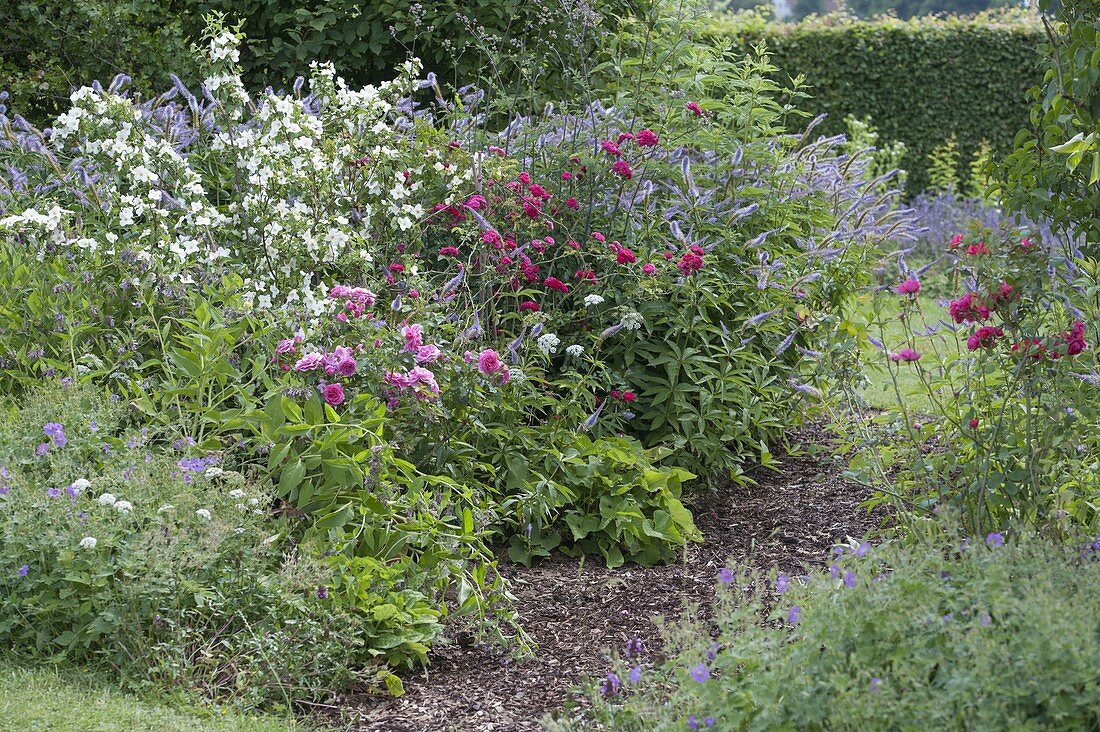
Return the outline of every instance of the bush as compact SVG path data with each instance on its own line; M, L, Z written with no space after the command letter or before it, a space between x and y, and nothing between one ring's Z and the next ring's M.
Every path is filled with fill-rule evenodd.
M0 641L18 655L51 661L66 660L116 669L132 681L149 680L199 691L208 696L235 696L252 703L321 696L354 680L371 663L360 618L327 592L333 581L332 567L272 529L268 521L269 495L238 472L221 468L217 456L195 457L184 444L167 454L152 444L147 431L128 428L127 408L99 396L94 389L69 386L33 395L22 408L5 407L0 442ZM426 641L435 633L430 629L417 640Z
M116 88L79 90L48 136L20 120L1 119L0 156L13 182L1 192L0 328L6 386L23 395L37 384L85 383L108 388L141 414L155 446L188 445L195 461L214 457L264 486L272 500L271 532L325 557L330 600L359 622L354 651L391 666L423 662L443 616L457 611L507 623L507 598L487 543L507 544L514 558L529 560L556 548L601 554L607 563L668 561L699 535L679 495L689 476L725 472L744 484L747 465L770 462L769 444L799 419L804 397L843 371L825 372L815 362L845 328L842 312L882 241L911 235L909 217L890 206L898 192L872 170L872 156L836 137L785 134L786 107L760 59L734 61L692 41L690 19L671 15L648 24L626 19L592 74L608 101L571 100L493 131L485 126L492 103L476 91L421 107L416 92L434 86L411 60L385 83L353 90L325 63L288 91L251 92L241 79L239 34L214 21L198 94L182 83L140 105Z
M754 45L764 40L772 62L784 76L804 76L811 97L799 104L807 113L828 115L822 129L831 134L843 133L845 116L870 119L885 140L904 142L908 151L903 166L909 171L908 192L914 195L929 186L928 158L933 149L956 136L964 165L972 159L985 141L1001 156L1011 150L1016 133L1028 123L1027 90L1042 78L1036 49L1045 37L1041 26L1031 18L1017 14L986 14L970 18L922 18L905 21L894 18L860 20L839 16L815 18L796 24L767 24L744 15L717 20L705 36L715 44L730 43L739 53L750 53Z
M499 90L507 99L513 114L520 109L515 104L540 106L549 98L562 100L578 89L573 84L583 80L583 69L600 55L600 38L625 17L652 12L653 0L602 0L588 4L486 0L419 3L410 0L364 3L353 0L327 0L319 3L300 0L203 0L190 12L195 36L201 31L201 19L210 11L222 13L248 37L241 60L246 77L251 85L272 84L277 88L308 72L311 61L333 62L343 78L356 85L386 80L393 69L414 55L443 83L454 88L474 84ZM538 102L527 95L536 89Z
M14 111L34 120L46 120L67 107L70 91L98 80L106 84L119 74L130 73L131 88L138 96L148 96L151 90L165 88L171 83L170 72L191 79L198 67L190 52L186 18L180 12L180 3L166 3L149 0L10 0L0 12L0 91L11 95L0 100ZM138 63L124 68L124 63Z
M607 730L760 729L1094 729L1100 722L1096 665L1100 658L1100 539L1083 553L1030 536L1007 541L999 533L966 542L938 532L928 543L850 546L829 570L800 577L740 575L725 569L718 591L715 637L709 624L697 621L669 628L671 659L664 662L631 646L593 695L594 716ZM551 730L582 729L565 724L551 725Z
M1100 177L1100 133L1097 128L1097 109L1100 102L1100 63L1095 4L1087 1L1063 0L1057 3L1058 19L1040 48L1047 70L1043 80L1030 89L1031 114L1015 138L1015 148L999 172L1000 181L994 190L1002 192L1007 203L1035 221L1048 221L1061 238L1082 242L1088 255L1095 258L1100 250L1100 188L1096 184ZM1049 10L1054 3L1044 0L1043 8Z

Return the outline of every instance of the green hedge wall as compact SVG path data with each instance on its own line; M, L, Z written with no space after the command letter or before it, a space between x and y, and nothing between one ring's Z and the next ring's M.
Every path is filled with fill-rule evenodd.
M812 97L797 104L813 114L828 113L823 130L830 133L844 132L844 116L870 117L884 140L902 140L909 149L903 164L910 172L909 192L920 192L927 184L927 154L954 134L958 140L964 170L980 143L986 139L998 154L1011 150L1014 135L1028 124L1027 90L1044 79L1037 47L1046 36L1038 20L1021 13L1003 13L964 18L920 18L904 21L889 17L866 21L837 17L817 18L794 24L764 23L754 16L729 16L715 20L707 32L715 42L732 41L734 48L748 54L762 39L784 79L803 74Z

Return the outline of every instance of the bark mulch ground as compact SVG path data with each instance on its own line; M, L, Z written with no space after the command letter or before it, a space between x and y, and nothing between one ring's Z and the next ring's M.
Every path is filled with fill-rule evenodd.
M710 607L719 569L728 562L765 569L776 567L793 573L807 566L822 566L835 542L863 535L882 524L886 514L879 509L870 513L860 505L869 497L867 490L840 477L838 469L827 460L803 455L782 458L778 472L758 471L753 477L760 485L744 488L731 487L696 495L691 506L705 543L690 547L682 563L650 568L630 564L611 571L598 561L555 557L531 569L502 562L501 571L510 581L524 629L538 645L535 657L518 661L490 650L458 644L435 648L428 671L404 677L405 695L399 699L352 693L344 701L340 724L355 730L385 732L526 732L540 729L540 718L562 707L574 686L586 679L606 674L609 651L638 636L648 649L660 649L660 636L652 617L678 618L686 606ZM801 436L806 443L823 443L822 436L810 432Z

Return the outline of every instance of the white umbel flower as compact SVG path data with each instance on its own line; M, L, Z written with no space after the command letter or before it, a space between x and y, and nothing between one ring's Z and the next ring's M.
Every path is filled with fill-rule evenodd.
M584 347L578 344L573 344L566 348L566 353L574 357L578 358L582 356L584 351Z
M212 514L208 509L196 509L196 515L200 518L204 520L211 520Z
M132 511L133 507L132 503L128 501L122 500L124 501L118 501L114 504L114 508L120 513L124 514L128 514Z
M560 343L560 340L557 335L550 333L538 337L537 342L537 346L543 353L552 354L557 352L557 347Z
M79 547L83 549L87 549L91 550L96 548L98 542L95 537L84 537L79 543Z
M97 502L101 505L106 506L110 506L116 504L116 498L113 494L109 493L105 493L97 498Z

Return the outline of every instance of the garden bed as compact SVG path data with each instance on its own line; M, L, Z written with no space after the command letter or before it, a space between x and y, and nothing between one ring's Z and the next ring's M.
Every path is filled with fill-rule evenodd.
M428 672L404 677L405 696L391 699L356 692L345 697L340 713L355 729L400 732L447 730L484 730L498 732L538 731L543 715L560 710L570 697L570 689L586 678L605 674L609 650L637 637L647 649L660 649L660 631L651 619L657 616L674 617L694 605L709 610L719 570L728 560L759 568L777 567L789 571L823 562L836 541L862 536L880 525L886 516L880 508L870 512L860 506L871 495L866 488L844 480L835 466L813 455L784 456L777 471L756 471L758 486L750 490L724 486L694 498L692 509L705 542L690 547L681 563L649 568L630 564L611 571L598 561L571 559L558 555L530 569L502 560L502 571L510 581L522 625L538 645L534 658L518 661L459 639L435 650ZM801 434L807 446L823 447L825 436L814 431Z

